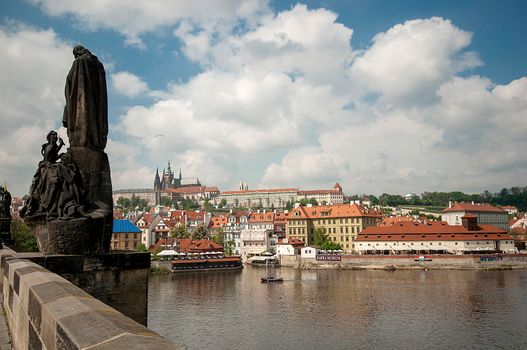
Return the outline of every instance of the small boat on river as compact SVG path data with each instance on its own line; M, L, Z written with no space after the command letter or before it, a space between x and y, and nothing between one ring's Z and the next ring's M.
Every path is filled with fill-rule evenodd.
M265 263L266 269L266 276L261 278L261 282L264 283L281 282L283 281L283 277L279 276L274 276L269 273L269 266L270 262L268 259Z
M281 282L283 281L283 277L279 276L269 276L267 277L262 277L261 280L262 283Z

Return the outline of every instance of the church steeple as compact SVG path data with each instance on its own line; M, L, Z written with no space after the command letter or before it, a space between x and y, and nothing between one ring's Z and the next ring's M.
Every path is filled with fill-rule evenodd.
M157 167L156 169L156 173L154 183L154 190L159 190L161 187L161 182L159 172Z

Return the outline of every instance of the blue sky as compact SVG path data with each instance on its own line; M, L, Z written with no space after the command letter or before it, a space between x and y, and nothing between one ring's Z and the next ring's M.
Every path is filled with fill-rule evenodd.
M206 185L216 185L222 190L233 190L241 179L248 181L250 188L275 187L328 188L339 180L346 193L418 193L435 190L476 192L525 185L527 166L525 132L527 128L527 49L524 44L526 3L522 1L303 1L162 1L131 2L123 0L96 2L49 0L1 2L0 51L0 82L2 89L0 119L0 180L6 180L15 195L27 192L39 158L39 150L49 129L57 129L67 143L66 131L60 128L65 77L72 61L71 47L79 42L96 54L106 66L109 96L110 140L107 150L111 160L113 188L151 187L156 166L163 168L170 160L174 169L182 168L184 176L198 176Z

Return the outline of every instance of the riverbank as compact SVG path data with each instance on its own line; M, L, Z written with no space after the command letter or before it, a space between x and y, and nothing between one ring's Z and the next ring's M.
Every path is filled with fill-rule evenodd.
M341 255L341 261L319 261L313 258L287 257L281 257L281 266L290 267L306 270L500 270L527 269L527 254L497 254L493 255L463 255L459 256L447 255L430 255L431 261L415 261L415 255L366 255Z

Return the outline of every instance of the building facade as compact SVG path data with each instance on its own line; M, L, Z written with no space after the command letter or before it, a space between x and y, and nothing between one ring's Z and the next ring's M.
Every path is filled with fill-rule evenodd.
M507 211L497 207L487 204L473 203L455 203L449 203L449 207L442 211L442 220L446 222L450 225L462 225L462 217L467 214L471 214L477 216L477 220L478 224L492 225L500 228L504 230L509 230L509 219Z
M131 220L124 219L120 220L113 220L113 229L111 243L111 250L137 250L138 245L141 241L141 230L130 221Z
M368 227L359 234L356 240L356 251L361 254L464 254L501 252L502 253L511 253L515 252L513 239L506 231L491 225L477 224L477 217L473 215L467 215L462 217L462 225L450 225L446 222L429 222L425 223L415 222L402 222L389 226Z
M365 227L374 226L383 218L380 212L363 207L356 204L339 204L341 205L321 206L300 206L293 209L287 216L286 233L288 239L296 239L304 241L308 245L315 244L314 239L314 231L320 229L328 236L329 240L335 243L340 244L343 250L350 251L355 247L354 242L357 236Z

